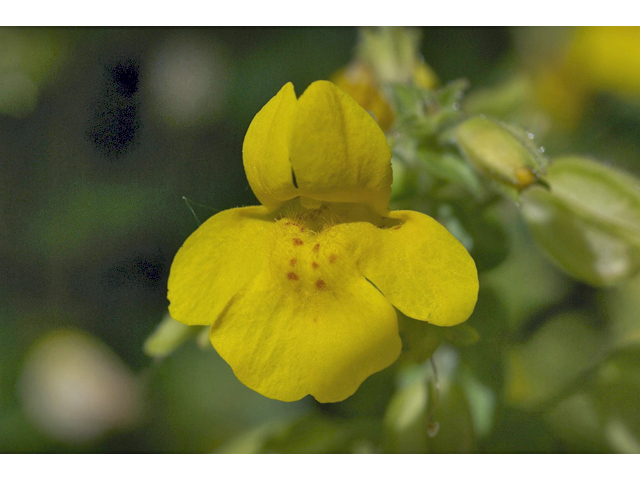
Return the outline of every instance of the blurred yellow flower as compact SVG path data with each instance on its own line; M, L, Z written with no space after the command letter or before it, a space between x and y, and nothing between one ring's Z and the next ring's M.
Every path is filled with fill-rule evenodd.
M594 90L607 91L623 95L640 96L640 27L636 26L626 27L582 27L576 30L568 55L567 64L575 73L577 78Z
M170 313L176 320L189 325L211 325L210 341L244 384L270 398L293 402L311 393L320 402L337 402L349 397L368 376L394 363L401 350L395 307L408 316L440 326L453 326L468 319L477 300L478 280L474 262L462 245L440 224L424 214L411 211L388 211L392 177L389 146L380 127L355 101L330 82L318 80L297 99L291 82L285 85L254 118L245 137L243 149L244 165L250 187L263 205L226 210L213 216L188 238L174 259L169 280Z
M541 105L558 121L560 126L574 127L582 115L586 103L589 97L599 92L606 92L629 98L640 98L640 27L635 26L623 27L611 27L592 26L575 28L567 44L558 57L545 65L536 65L534 88L536 96Z

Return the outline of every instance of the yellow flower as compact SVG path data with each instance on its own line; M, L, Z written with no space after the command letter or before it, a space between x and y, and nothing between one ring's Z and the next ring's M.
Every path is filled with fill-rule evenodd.
M573 71L576 79L593 90L614 92L624 96L636 97L640 96L640 27L636 26L595 27L591 26L578 28L571 43L566 63L569 70Z
M382 130L365 110L330 82L317 81L298 100L290 82L253 118L243 145L244 166L250 186L262 205L231 209L214 215L189 237L176 256L169 279L170 314L187 325L211 325L210 341L244 384L270 398L293 402L311 393L320 402L337 402L349 397L368 376L394 363L401 350L395 307L408 316L442 326L458 325L470 316L477 298L478 284L476 266L464 247L436 221L420 212L388 210L392 178L389 148Z
M557 57L552 59L545 64L535 64L533 91L536 99L544 109L548 111L556 121L556 127L575 127L584 113L585 108L592 96L599 92L607 92L631 99L640 98L640 26L587 26L574 28L569 42L559 53Z

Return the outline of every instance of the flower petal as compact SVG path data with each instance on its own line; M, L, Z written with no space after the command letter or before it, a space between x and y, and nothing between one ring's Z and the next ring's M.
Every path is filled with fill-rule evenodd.
M187 325L208 325L213 323L232 297L265 267L271 250L274 223L266 208L260 206L230 209L216 214L200 226L185 242L178 252L172 264L168 284L168 297L170 301L170 313L173 318Z
M284 232L278 241L267 268L233 299L211 329L210 336L213 346L230 365L239 379L247 386L268 397L284 401L295 401L311 393L319 402L337 402L349 397L367 377L391 364L399 355L401 347L395 310L384 296L357 271L353 256L358 243L341 237L337 226L322 234L311 233L285 219L278 222L280 228L286 227L294 236Z
M352 63L332 76L332 80L338 87L351 96L354 100L374 117L384 132L390 129L394 120L394 114L383 95L384 95L377 84L376 79L372 70L368 65L360 61L352 62Z
M290 157L300 194L322 201L364 203L369 205L380 214L386 214L391 191L392 173L390 160L391 153L384 134L373 118L351 98L330 82L318 81L310 85L298 100L293 122L290 149Z
M293 85L288 82L258 113L254 118L249 127L243 143L243 159L245 171L248 181L255 195L262 204L272 209L278 207L282 202L298 196L293 180L291 164L289 160L289 141L293 116L297 101Z
M386 297L392 304L407 316L441 326L452 326L464 321L472 314L476 301L479 287L475 263L464 247L441 225L429 216L414 211L393 211L387 217L396 221L397 225L379 229L369 248L361 257L359 267L363 273Z

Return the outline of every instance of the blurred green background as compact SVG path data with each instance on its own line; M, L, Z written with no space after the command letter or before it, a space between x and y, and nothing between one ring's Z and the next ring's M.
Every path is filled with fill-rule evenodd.
M0 452L415 451L525 452L530 451L639 451L640 354L606 356L599 325L620 329L620 338L638 337L638 283L602 291L571 280L535 252L483 279L477 315L468 322L492 343L478 343L460 351L455 362L467 365L449 389L445 367L442 376L438 435L426 441L422 432L403 431L388 449L382 421L393 416L387 409L395 372L384 371L366 381L355 396L339 405L319 405L310 398L291 404L269 400L241 385L214 351L189 342L162 361L146 357L143 343L167 313L166 286L171 260L184 240L209 215L228 208L256 203L242 169L242 140L253 115L289 80L300 94L314 80L329 78L352 59L359 32L351 28L1 28L0 43ZM570 29L424 28L420 51L443 83L466 77L477 102L499 110L501 105L490 89L541 71L570 34ZM553 105L568 101L549 92L540 104L519 109L526 127L541 137L549 157L570 153L591 155L640 174L640 108L637 95L598 88L586 95L569 120L554 115ZM414 399L427 394L411 383L410 371L398 388ZM411 410L397 394L391 403L411 417ZM600 403L615 410L612 419L597 413ZM534 372L525 381L511 381L522 371ZM561 376L573 367L576 373L565 384ZM581 387L557 397L579 379ZM523 284L515 291L506 287L516 279ZM450 350L439 353L445 366ZM584 376L598 365L598 376ZM602 389L608 397L590 395ZM504 101L506 86L497 96ZM198 218L187 208L185 196ZM546 321L560 315L562 322Z

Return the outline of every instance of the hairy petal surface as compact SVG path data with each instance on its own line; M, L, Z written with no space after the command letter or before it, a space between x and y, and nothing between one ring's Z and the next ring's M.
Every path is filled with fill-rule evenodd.
M390 160L391 153L384 134L373 118L351 98L330 82L318 81L310 85L298 100L293 121L290 149L291 164L295 173L300 194L317 200L333 202L349 202L367 204L380 214L386 214L391 191L392 173Z
M246 175L253 192L261 203L271 209L276 208L283 202L299 195L293 181L291 164L289 160L289 141L291 134L291 127L297 100L292 83L287 83L258 113L250 124L243 143L243 161Z
M441 225L434 219L421 213L410 211L393 211L387 216L388 228L378 229L366 252L362 254L359 265L361 271L385 296L394 306L408 316L440 326L452 326L467 320L473 311L477 298L479 284L475 263L464 247Z
M319 402L337 402L349 397L368 376L390 365L399 355L401 348L395 311L387 299L357 271L354 260L358 242L344 236L339 225L319 234L307 231L293 220L284 218L277 223L279 240L267 268L233 299L210 331L211 342L221 356L230 364L236 375L244 384L268 397L284 401L295 401L311 393Z
M213 323L233 296L265 268L273 242L274 224L272 216L268 215L266 207L261 206L230 209L219 213L210 218L197 229L185 242L178 252L172 264L168 284L169 311L173 318L187 325L209 325Z

